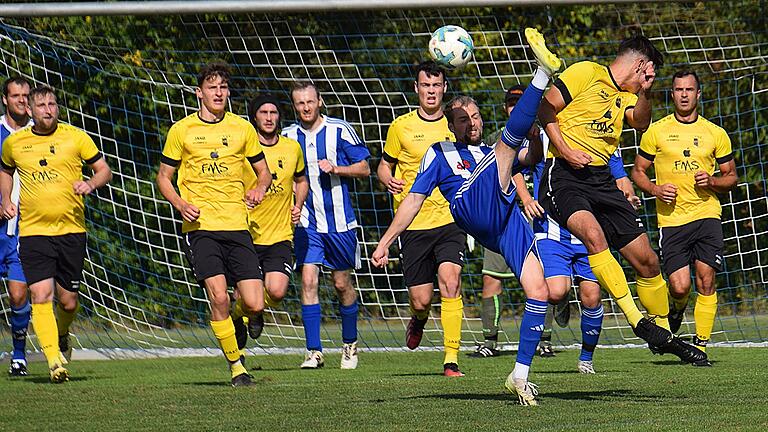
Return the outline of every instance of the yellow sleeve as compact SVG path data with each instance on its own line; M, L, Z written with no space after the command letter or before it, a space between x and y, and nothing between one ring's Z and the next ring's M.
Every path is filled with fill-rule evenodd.
M558 78L554 84L561 92L566 105L578 95L585 90L594 79L595 67L599 65L585 61L570 65Z
M253 126L249 123L247 123L245 135L245 155L248 160L252 163L264 158L263 149L259 141L257 132Z
M101 153L90 136L84 132L79 133L78 145L80 153L80 158L84 161L89 165L95 162L102 157Z
M732 146L730 138L724 130L718 127L718 138L716 143L715 156L719 164L720 163L724 163L729 161L732 157Z
M295 145L297 161L294 176L298 177L306 175L306 168L304 159L304 155L300 145L297 141Z
M395 120L388 129L382 157L390 163L396 161L399 157L401 150L401 144L399 138L397 122Z
M639 148L638 154L644 157L649 160L653 161L657 152L657 147L655 129L650 127L642 136L640 143Z
M183 130L177 123L172 126L169 131L167 136L165 145L162 152L162 162L172 166L177 166L182 159L183 147Z
M13 142L15 141L12 137L8 137L3 143L2 148L2 159L1 157L3 167L9 169L15 169L16 164L12 157L12 150Z

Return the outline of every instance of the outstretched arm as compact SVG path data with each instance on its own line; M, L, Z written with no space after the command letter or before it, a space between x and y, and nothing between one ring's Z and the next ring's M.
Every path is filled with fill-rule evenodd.
M414 220L427 197L428 196L416 193L409 193L402 202L398 208L391 224L380 240L371 258L372 263L377 267L384 267L388 262L389 248L394 241L411 223Z

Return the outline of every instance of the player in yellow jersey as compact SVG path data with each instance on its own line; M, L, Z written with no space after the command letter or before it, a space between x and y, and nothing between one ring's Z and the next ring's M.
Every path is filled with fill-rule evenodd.
M294 225L299 222L303 205L309 190L303 154L300 144L296 141L280 135L280 126L281 114L278 101L273 95L265 94L257 97L250 102L248 113L249 119L257 131L268 165L272 174L272 184L260 205L249 211L249 230L264 273L265 305L271 308L277 308L287 292L293 265L291 256ZM248 333L252 339L258 339L264 327L264 315L260 313L249 318ZM252 171L246 170L246 188L253 188L257 183L257 177ZM238 343L244 347L244 337L239 337Z
M444 344L445 348L444 369L445 376L463 376L458 367L458 354L463 306L460 287L460 275L463 264L466 235L454 222L447 202L436 187L425 201L418 214L408 228L400 237L404 280L409 292L412 317L406 331L406 346L413 350L419 346L431 307L434 280L436 273L441 297L441 320L444 332ZM442 102L447 86L445 71L431 60L418 65L414 86L419 102L419 108L395 119L389 127L381 161L377 170L379 180L393 195L396 210L411 188L424 155L432 144L442 141L454 141L455 137L449 129L443 111Z
M157 185L163 195L182 216L183 247L197 279L206 289L211 305L211 326L229 363L233 386L245 386L253 384L240 359L227 289L227 275L235 283L241 300L232 312L235 317L260 313L264 308L263 285L259 262L248 229L247 209L261 203L271 183L271 177L256 131L249 122L227 111L226 106L229 94L229 72L226 64L212 63L202 68L198 76L197 96L201 103L199 111L175 123L169 130L157 176ZM244 170L247 159L259 180L255 188L246 191ZM172 179L178 167L178 192L174 189Z
M539 117L551 142L550 150L554 157L548 161L539 190L542 207L559 225L564 226L586 245L590 267L602 286L613 296L637 335L646 341L654 352L673 353L689 363L707 358L704 353L676 337L669 331L667 291L666 283L660 273L658 258L652 249L639 216L633 206L615 185L607 163L617 148L625 119L630 126L640 131L647 129L651 120L651 104L649 96L657 68L662 66L663 56L645 36L636 35L621 42L616 57L608 67L587 61L574 64L565 70L546 94L539 110ZM652 319L645 318L635 304L622 269L609 250L609 246L619 251L637 272L637 293Z
M19 232L19 257L31 293L32 311L32 323L42 351L47 359L51 382L58 383L69 380L69 372L64 366L69 362L69 329L78 308L78 293L86 251L86 236L84 196L107 184L113 176L111 170L93 141L85 132L75 127L58 123L59 109L54 90L47 86L38 86L29 93L29 113L35 124L11 135L3 144L0 177L0 194L2 198L2 216L8 220L21 213ZM18 210L12 201L11 194L14 172L18 172L22 184ZM84 161L94 172L90 179L83 181L82 168ZM57 316L54 315L53 303L54 295L58 301Z
M679 330L691 287L691 265L695 267L697 298L694 313L696 332L694 345L705 351L710 337L717 309L717 298L715 290L715 271L722 270L723 236L721 221L721 206L717 194L726 192L734 187L738 180L729 137L725 131L699 115L697 108L701 93L699 78L694 71L683 70L673 74L672 95L675 112L652 124L642 137L632 174L633 179L641 190L656 197L656 206L664 271L669 277L672 306L669 318L671 330L675 333ZM653 164L657 181L652 182L645 171ZM697 366L712 366L707 360L692 363ZM714 176L716 165L721 176Z

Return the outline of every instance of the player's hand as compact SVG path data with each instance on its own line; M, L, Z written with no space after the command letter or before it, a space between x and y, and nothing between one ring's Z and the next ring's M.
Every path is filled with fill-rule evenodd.
M381 245L377 245L377 247L373 253L371 257L371 262L375 267L382 268L388 264L388 255L389 253L388 248L385 248Z
M562 156L573 168L577 169L581 169L585 167L592 162L592 157L586 153L580 150L572 149L567 153Z
M640 198L635 194L634 193L632 194L625 194L625 196L634 209L637 210L642 206L642 202Z
M523 210L526 216L531 220L538 218L542 218L544 215L544 209L540 205L537 200L531 199L527 203L523 203Z
M331 162L326 159L324 159L317 162L320 169L321 170L325 173L330 174L336 174L335 169L336 171L336 166L334 166Z
M641 87L642 91L649 91L652 86L656 76L654 63L652 61L648 61L643 68L642 66L640 73L641 75Z
M73 182L73 190L76 195L87 195L95 190L88 181L79 181Z
M200 214L200 210L195 206L184 201L179 210L184 221L189 222L195 222L199 218Z
M677 187L673 184L667 183L662 185L655 188L653 194L660 200L665 203L670 204L676 199L677 191Z
M405 180L396 178L393 175L386 184L387 190L394 195L400 194L404 189L405 184Z
M17 208L10 200L7 202L3 202L2 205L2 218L5 219L9 220L13 218L17 215Z
M266 194L266 190L262 187L258 187L247 191L243 200L248 208L251 209L260 204L263 200Z
M293 206L291 209L291 220L292 224L296 225L299 224L301 216L301 208L297 206Z
M699 171L695 173L694 178L696 186L701 187L709 187L710 185L710 181L711 177L707 172L703 171Z

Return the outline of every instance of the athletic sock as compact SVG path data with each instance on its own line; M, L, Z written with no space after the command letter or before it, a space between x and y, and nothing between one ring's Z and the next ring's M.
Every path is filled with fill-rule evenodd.
M581 319L582 345L579 360L586 361L592 361L595 348L598 342L602 326L604 311L602 303L595 308L582 308Z
M424 320L428 318L430 313L431 307L431 305L429 306L424 310L416 310L411 302L409 306L410 307L410 311L412 316L416 317L419 320Z
M441 323L443 328L444 338L444 347L445 351L444 364L449 363L454 363L458 364L458 354L460 345L463 308L463 301L461 296L454 298L441 298Z
M31 306L28 300L24 305L18 308L11 306L11 314L10 321L13 344L12 360L21 360L25 359L25 348L29 322L30 320Z
M58 334L56 320L53 309L53 302L32 304L32 313L31 318L34 329L38 339L38 342L47 360L49 368L59 363L59 357Z
M357 329L358 309L358 304L356 300L353 304L345 306L346 305L340 305L340 312L342 324L342 337L343 343L352 343L356 341L358 333Z
M631 295L625 276L621 267L608 249L588 257L591 269L604 289L606 289L620 308L631 326L636 327L637 323L644 317L637 307Z
M537 88L532 82L525 90L512 111L506 124L501 136L501 140L507 145L512 148L517 148L526 137L532 125L536 119L539 106L546 85L545 83L543 88Z
M265 306L271 309L277 309L281 306L281 301L278 301L272 298L269 293L265 285L264 290L264 294Z
M547 85L549 84L550 78L549 74L542 68L538 67L534 74L534 75L530 83L531 86L542 91L546 89Z
M230 315L232 319L232 320L236 320L248 316L245 314L243 301L241 298L237 298L232 308Z
M302 305L302 317L307 350L311 350L322 351L322 347L320 338L321 308L319 304L315 304L311 305Z
M690 293L683 295L683 297L679 298L674 297L670 295L670 296L672 303L672 307L677 311L684 311L687 307L689 301L689 297Z
M235 328L231 317L227 317L226 319L218 321L211 320L210 324L214 334L218 341L226 359L231 363L239 362L240 353L235 336Z
M641 303L645 308L651 320L661 327L670 330L668 319L669 310L668 289L666 282L660 274L651 278L637 277L637 282L636 289L638 297Z
M498 332L501 307L500 302L500 295L495 295L491 297L482 298L481 303L481 311L482 329L486 347L491 348L496 348L496 344L498 339Z
M548 304L546 301L541 301L532 299L528 299L525 305L525 309L520 326L520 339L516 362L513 372L514 378L527 380L528 372L534 356L543 331L546 312Z
M57 318L56 318L58 330L58 336L63 336L68 334L71 324L76 316L77 310L77 306L73 312L68 312L63 309L60 302L58 303L56 312Z
M696 301L694 312L696 334L696 338L705 344L696 346L703 351L706 351L706 344L710 338L717 310L717 294L715 293L711 295L707 296L699 294Z

